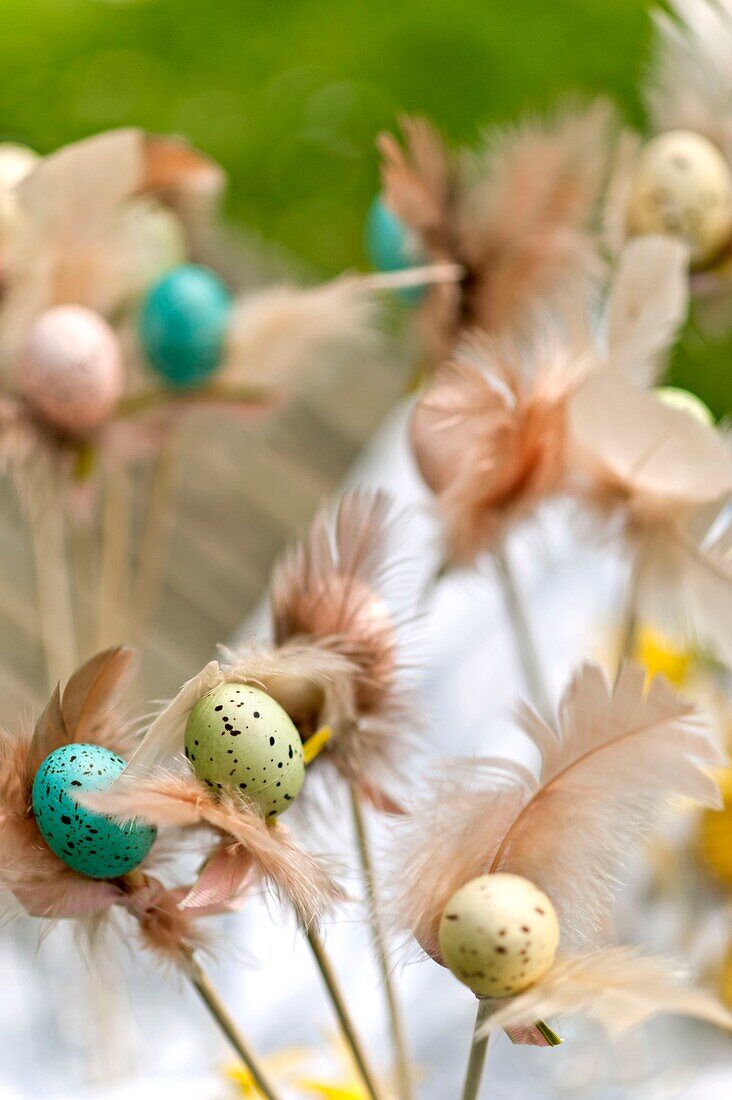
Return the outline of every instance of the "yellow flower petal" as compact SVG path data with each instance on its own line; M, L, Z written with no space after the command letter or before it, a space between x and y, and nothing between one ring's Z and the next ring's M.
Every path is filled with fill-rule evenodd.
M635 659L646 668L649 678L661 673L674 685L679 688L686 679L694 661L694 653L649 627L641 626L637 631L634 655Z

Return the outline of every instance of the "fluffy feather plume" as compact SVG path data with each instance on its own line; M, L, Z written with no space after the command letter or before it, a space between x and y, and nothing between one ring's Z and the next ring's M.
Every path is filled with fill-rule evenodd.
M560 704L558 732L548 726L526 705L519 707L518 722L541 752L542 764L538 780L524 767L509 761L492 759L455 763L446 770L404 826L393 880L398 925L411 930L424 950L439 961L437 930L447 900L461 885L484 873L507 872L528 878L546 892L556 907L564 941L577 944L590 939L606 914L619 873L662 804L682 796L704 805L718 805L718 787L705 769L725 759L714 739L702 728L695 706L672 693L665 681L658 679L644 692L644 674L638 666L625 666L611 691L600 668L585 664L574 677Z
M307 925L318 919L326 905L342 897L323 864L294 841L288 830L280 824L268 824L259 810L241 795L220 793L214 798L203 784L191 774L178 774L160 770L143 779L127 772L110 790L81 794L78 801L94 810L119 817L123 822L138 818L161 828L205 825L214 830L226 845L228 860L227 885L234 892L226 894L220 861L202 872L205 877L180 902L182 908L234 901L253 883L263 879L281 896L292 904L301 922ZM218 880L214 890L210 884L215 871ZM232 859L235 855L237 863L232 872Z
M659 1014L675 1014L695 1017L727 1029L732 1028L732 1015L708 993L684 985L668 964L661 960L645 958L629 948L607 947L586 955L558 960L548 974L535 985L519 995L492 1003L496 1007L476 1037L482 1038L501 1028L508 1030L531 1028L535 1021L557 1014L568 1015L582 1013L601 1025L611 1037L616 1037Z
M269 587L276 644L282 644L298 638L302 641L317 640L343 654L359 670L354 694L359 711L376 710L392 690L395 676L396 631L388 609L378 592L388 563L392 540L391 501L384 493L356 492L345 494L338 507L333 537L327 512L324 508L315 519L307 536L290 551L275 568Z
M684 526L648 530L637 533L635 539L638 598L638 611L644 621L656 624L670 635L686 638L699 647L708 647L728 667L732 667L732 532L730 528L730 512L728 504L720 511L713 509L711 518L705 515L705 510Z
M126 647L117 647L96 654L71 676L62 694L58 685L36 724L27 759L29 771L33 776L47 755L56 748L72 742L100 744L119 752L125 752L128 742L128 735L124 726L120 721L116 708L122 692L127 685L133 660L133 651Z
M398 120L405 144L405 148L390 134L384 133L379 136L377 143L382 159L381 171L384 200L405 225L417 233L428 254L436 260L452 257L451 236L455 197L458 186L456 166L437 130L426 119L403 116Z
M607 368L642 386L654 385L665 364L666 356L687 316L689 299L688 280L688 249L682 242L667 237L645 236L629 242L620 253L618 267L612 282L606 309L607 339Z
M511 524L529 512L540 500L561 490L565 478L566 404L591 362L584 348L575 349L567 336L546 320L528 348L509 341L476 336L466 343L450 365L442 369L417 403L410 426L412 449L423 477L434 493L443 524L446 553L452 563L470 564L501 541Z
M554 305L575 294L602 271L595 229L601 197L609 168L611 113L604 103L585 110L570 110L546 123L531 123L512 132L499 132L489 137L481 154L473 156L448 154L437 132L422 120L401 119L406 151L389 135L380 138L385 203L416 233L420 251L437 260L450 259L464 266L467 272L462 295L454 288L440 288L427 297L424 310L425 336L437 363L451 353L460 330L476 326L493 333L515 328L539 302Z
M403 686L405 624L400 622L388 596L404 571L403 563L395 567L393 547L396 522L389 497L384 494L353 490L342 497L332 524L326 509L317 515L307 536L285 556L272 575L270 594L276 643L313 645L344 657L352 671L351 686L354 708L332 727L335 735L321 760L328 760L351 782L361 786L373 801L378 786L400 778L415 726L415 708ZM316 724L327 724L323 708L301 727L305 735Z
M365 280L354 277L342 277L324 285L305 289L281 286L245 295L235 305L230 327L224 375L237 383L274 386L291 381L293 377L317 365L322 357L342 348L363 353L376 350L379 342L376 329L377 297Z
M581 292L588 278L602 275L596 232L602 193L608 174L611 147L612 113L608 103L598 102L586 110L572 108L546 123L528 123L507 134L500 132L488 138L485 149L475 164L460 210L460 236L469 269L475 273L475 282L470 291L470 311L479 325L490 332L516 325L522 311L538 302L558 305Z
M671 13L659 10L654 13L656 36L652 71L647 93L654 129L660 131L672 129L689 129L704 134L722 148L728 159L732 156L732 79L730 75L730 60L732 56L732 4L727 0L670 0Z

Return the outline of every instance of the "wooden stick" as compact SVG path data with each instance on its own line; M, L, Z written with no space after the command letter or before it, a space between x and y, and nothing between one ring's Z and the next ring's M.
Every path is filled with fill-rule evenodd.
M49 687L52 691L56 684L67 679L77 665L76 635L70 584L68 554L65 525L65 500L61 487L49 472L39 471L38 480L31 484L25 497L33 548L39 619Z
M494 555L496 569L501 586L527 688L531 696L531 700L543 718L550 723L552 719L552 711L537 652L519 592L510 566L504 552L498 550Z
M131 640L139 642L161 599L162 581L174 511L173 498L175 482L176 462L175 440L171 438L164 442L155 461L144 529L138 561L137 573L132 602Z
M126 643L129 639L131 527L132 521L132 497L129 473L120 464L109 468L106 474L102 539L102 561L100 582L97 648L101 650L112 644Z
M249 1072L258 1090L266 1100L280 1100L279 1094L255 1054L237 1028L208 977L190 949L181 950L184 968L193 986L219 1028Z
M489 1041L489 1036L480 1039L476 1038L478 1031L490 1014L490 1008L486 1000L479 1000L466 1072L462 1093L462 1100L477 1100L483 1076Z
M632 565L626 598L622 624L616 678L617 679L624 663L633 658L637 639L638 615L638 601L640 586L640 571L639 564L636 560Z
M413 1093L412 1074L402 1019L390 970L371 853L366 826L359 796L357 791L352 785L350 789L351 806L358 849L364 882L366 887L373 945L381 973L391 1034L398 1090L402 1100L411 1100Z
M367 1094L370 1100L382 1100L381 1094L377 1086L375 1077L370 1067L347 1008L338 982L319 936L312 924L304 930L314 958L327 990L339 1023L343 1037L352 1055Z

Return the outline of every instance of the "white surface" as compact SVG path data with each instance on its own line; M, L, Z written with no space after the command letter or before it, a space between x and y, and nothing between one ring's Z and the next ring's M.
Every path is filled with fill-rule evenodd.
M0 1006L0 1100L129 1100L222 1100L231 1095L217 1069L228 1057L191 992L177 986L173 975L152 973L139 955L121 958L124 977L112 977L107 1022L94 1010L95 1025L107 1038L107 1057L120 1076L119 1084L105 1088L81 1087L95 1068L89 1045L97 1052L97 1072L106 1074L102 1039L94 1039L88 1008L89 975L69 945L68 929L57 929L34 960L35 929L29 920L6 932L0 941L0 968L4 985ZM613 1052L596 1034L576 1023L560 1026L568 1041L556 1051L515 1048L502 1036L492 1047L483 1095L492 1100L545 1100L574 1097L614 1100L639 1097L720 1100L732 1096L732 1040L697 1025L675 1020L632 1037ZM484 573L450 577L441 584L422 630L428 644L422 679L429 710L433 755L482 752L523 754L527 749L512 728L508 712L522 686L502 605L488 564ZM211 973L252 1044L265 1054L300 1044L322 1047L333 1031L332 1019L305 946L292 926L273 920L265 904L254 900L243 913L211 928L219 949ZM567 514L554 512L521 534L510 549L541 645L541 654L555 697L578 659L597 656L597 640L620 606L622 571L608 548L594 544L572 518L573 539L567 540ZM425 961L398 970L398 987L407 1010L410 1038L424 1074L419 1100L449 1100L457 1096L475 1010L472 996L443 969ZM436 530L404 444L404 408L395 413L355 472L355 480L382 484L413 509L404 543L421 558L414 585L422 585L436 561ZM374 1058L384 1066L388 1057L381 1002L366 931L351 908L327 931L327 944ZM346 814L334 813L333 847L347 852L350 841Z

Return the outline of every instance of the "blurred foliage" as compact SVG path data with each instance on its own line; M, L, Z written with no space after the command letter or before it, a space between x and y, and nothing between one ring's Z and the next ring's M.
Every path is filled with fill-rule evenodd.
M153 130L181 133L224 164L230 175L228 214L266 239L285 247L325 275L363 263L363 219L378 182L373 137L402 111L425 112L455 141L475 141L484 126L514 118L524 111L541 111L570 92L611 95L631 124L644 122L638 91L648 53L651 27L644 0L400 0L386 5L368 0L22 0L0 0L0 136L28 143L42 152L103 128L132 122ZM732 391L721 396L727 356L704 348L702 395L717 409L732 407ZM675 370L683 384L696 375L694 363L683 353Z

